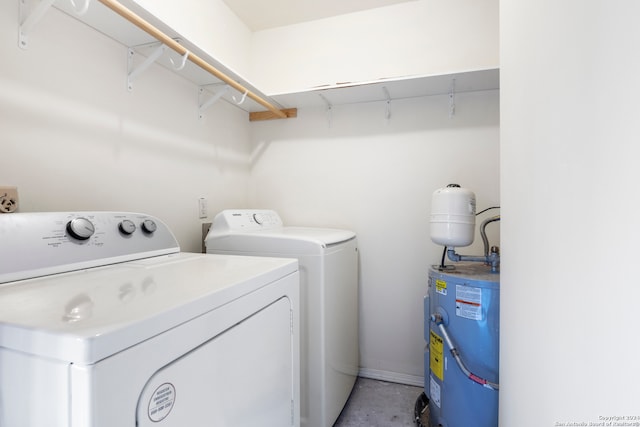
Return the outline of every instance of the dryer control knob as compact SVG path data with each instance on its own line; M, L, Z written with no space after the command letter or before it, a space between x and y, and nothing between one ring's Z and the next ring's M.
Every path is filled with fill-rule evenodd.
M260 225L261 225L264 223L265 219L263 214L257 213L255 214L253 214L253 218L256 223Z
M143 221L142 226L141 226L143 231L150 234L156 231L157 227L156 223L152 220L148 219Z
M95 231L95 227L91 221L86 218L82 217L78 217L71 220L67 223L66 229L70 236L76 239L81 240L87 240L93 235Z
M118 227L121 232L126 235L130 235L136 230L136 226L134 222L126 219L120 222Z

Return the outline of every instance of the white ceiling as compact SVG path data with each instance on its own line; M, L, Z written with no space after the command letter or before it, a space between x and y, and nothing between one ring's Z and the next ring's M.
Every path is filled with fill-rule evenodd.
M405 2L414 0L267 0L223 0L232 11L253 31L257 31L277 27L341 15Z

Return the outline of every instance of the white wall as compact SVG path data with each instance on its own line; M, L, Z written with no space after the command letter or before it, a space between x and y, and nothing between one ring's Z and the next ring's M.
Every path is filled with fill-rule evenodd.
M637 268L637 243L640 232L637 195L640 178L638 137L640 130L638 115L640 60L637 54L639 3L621 0L501 2L501 195L502 201L501 356L500 426L543 427L604 421L599 417L636 416L629 424L596 424L592 425L637 425L640 406L640 365L638 361L638 304L640 291Z
M453 181L475 190L480 208L499 204L498 98L497 91L456 95L456 117L448 119L448 96L392 101L392 120L385 122L385 103L334 106L330 126L324 109L300 108L297 119L252 124L253 155L249 201L251 206L278 209L288 224L347 228L358 232L361 248L361 362L364 375L420 384L423 376L423 324L422 299L426 289L428 265L438 263L443 249L430 242L428 228L431 193ZM373 10L253 33L251 80L266 93L287 93L335 83L371 81L383 78L439 74L496 67L498 63L498 3L494 0L464 0L446 1L420 0ZM479 238L476 245L460 253L482 254L482 246ZM497 243L496 224L489 227L493 243Z
M25 51L18 48L18 1L2 1L0 5L0 141L0 185L18 185L22 211L118 210L137 211L153 214L166 221L176 234L183 250L200 251L201 228L197 210L197 198L208 197L211 214L229 205L240 206L246 204L247 164L249 131L247 114L222 102L209 109L204 120L198 120L197 88L175 74L153 66L137 80L132 94L126 90L126 47L118 44L55 9L49 10L30 35L30 48Z
M426 292L428 266L440 262L442 248L432 243L429 237L430 202L433 191L454 181L475 191L479 209L499 204L499 120L498 91L489 91L456 95L456 115L449 120L448 96L424 97L392 102L390 121L385 120L386 102L334 106L330 124L324 109L300 109L296 120L257 122L252 123L253 156L249 196L250 205L280 211L286 224L353 229L359 237L361 264L360 298L361 364L364 375L411 383L420 384L423 376L423 297ZM482 254L482 243L478 237L473 247L459 249L463 254ZM499 244L496 229L489 225L488 231L493 244Z
M499 63L498 54L498 2L494 0L418 0L386 7L257 32L253 34L252 42L250 79L264 92L270 94L296 92L316 87L341 83L374 81L379 79L442 74L497 67Z

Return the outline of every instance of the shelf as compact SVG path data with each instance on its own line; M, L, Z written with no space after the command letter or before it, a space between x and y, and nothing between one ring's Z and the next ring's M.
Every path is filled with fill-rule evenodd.
M284 105L295 105L299 108L324 106L328 104L332 106L359 103L384 101L438 95L450 94L452 90L456 93L499 89L499 68L447 74L415 77L415 76L398 79L383 79L376 81L354 84L348 83L316 88L301 92L270 95L272 100Z
M57 1L54 7L114 40L133 50L133 62L137 64L141 63L161 44L155 38L133 24L100 2L92 2L84 15L79 16L69 1ZM268 101L277 108L283 108L245 79L191 43L161 21L130 0L122 0L120 3L169 37L177 42L190 52L199 57L256 95ZM191 61L186 61L183 69L176 71L174 64L179 64L182 60L179 54L169 49L156 60L157 64L174 71L212 95L226 83ZM264 111L265 107L247 96L239 106L238 102L243 98L243 93L232 89L225 92L220 99L230 103L250 113ZM128 70L123 70L123 87L127 87L127 80ZM136 91L134 82L131 90ZM143 79L144 75L140 75L137 79ZM202 99L202 92L197 96Z
M283 106L308 107L327 107L358 103L389 101L428 96L499 89L499 69L495 68L426 76L411 76L356 83L343 83L313 88L297 92L266 95L237 73L212 57L145 10L133 0L120 0L116 2L162 33L160 37L173 48L158 52L161 43L153 36L103 3L112 3L109 0L92 1L85 14L79 15L70 1L55 1L54 7L129 48L129 68L123 70L123 87L135 91L135 82L144 78L144 65L137 73L135 81L129 78L130 73L155 52L159 53L155 63L175 72L197 85L199 89L193 100L201 106L200 117L205 114L203 110L219 100L223 100L249 113L250 120L263 120L281 117L296 117L297 109ZM180 52L189 51L189 60L184 61L184 68L177 70L175 65L183 62ZM451 95L450 115L454 113L455 105ZM250 96L246 97L238 88L248 90ZM205 67L197 61L192 62L194 57L203 60ZM261 100L251 99L252 94ZM206 65L215 70L208 71ZM24 4L29 0L21 0ZM45 0L51 3L55 0Z

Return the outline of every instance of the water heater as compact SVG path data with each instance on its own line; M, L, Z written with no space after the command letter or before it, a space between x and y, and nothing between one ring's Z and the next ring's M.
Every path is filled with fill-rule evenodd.
M486 225L499 220L499 216L483 220L480 230L486 252L481 256L458 255L455 251L455 247L467 246L473 243L475 231L476 201L474 193L455 184L434 191L432 198L432 210L430 220L431 238L434 243L445 246L445 251L454 265L444 266L444 253L442 263L429 269L428 292L424 300L424 337L427 344L424 357L425 393L428 398L429 420L430 427L494 427L498 426L499 354L499 250L497 246L490 249L485 230Z
M492 273L489 266L477 263L458 263L454 270L440 271L434 268L429 270L429 291L424 300L425 326L424 332L427 349L424 356L425 382L424 387L428 399L430 427L498 427L499 333L499 274Z
M456 184L451 184L444 188L441 188L435 191L432 196L432 200L430 222L430 234L433 242L447 247L461 247L468 246L473 243L475 230L476 202L475 194L470 190L463 188Z

